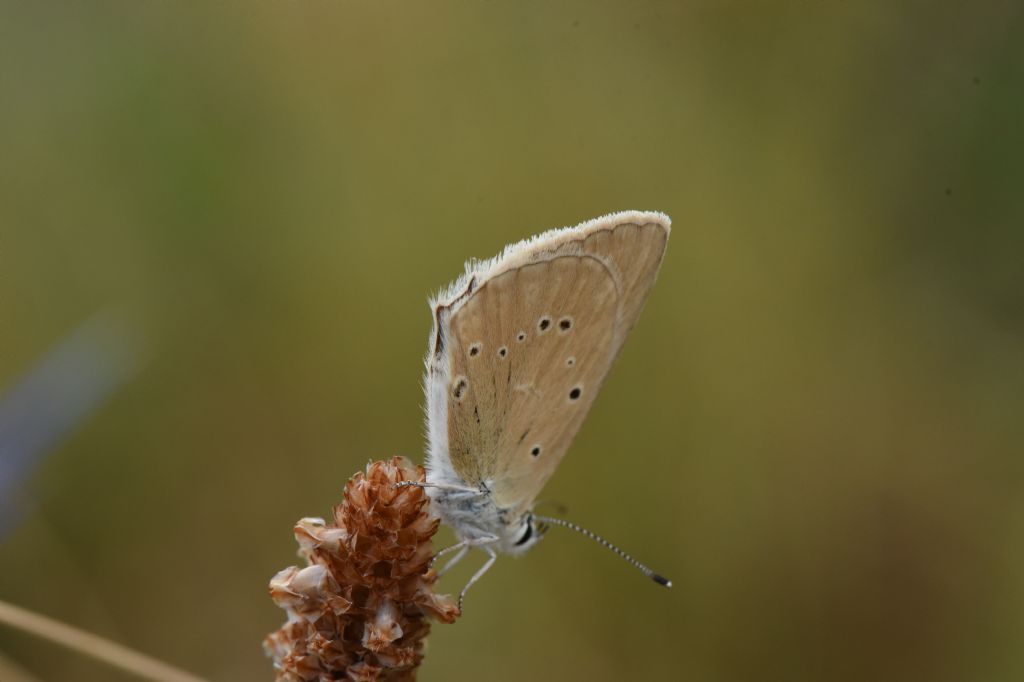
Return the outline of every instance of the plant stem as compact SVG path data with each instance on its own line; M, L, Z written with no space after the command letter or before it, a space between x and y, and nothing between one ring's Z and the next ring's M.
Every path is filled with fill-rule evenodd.
M51 641L58 644L144 678L160 682L204 682L200 678L111 641L25 609L0 601L0 623Z

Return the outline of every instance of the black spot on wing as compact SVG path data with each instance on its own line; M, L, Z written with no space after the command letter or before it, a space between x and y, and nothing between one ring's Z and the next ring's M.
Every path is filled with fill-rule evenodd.
M453 386L452 392L455 399L461 401L468 387L468 382L466 378L461 376L456 378L456 380Z

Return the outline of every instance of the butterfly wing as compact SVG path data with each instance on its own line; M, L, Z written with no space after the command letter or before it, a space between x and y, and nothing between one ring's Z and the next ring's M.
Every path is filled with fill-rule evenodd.
M491 262L467 264L467 274L434 303L435 321L426 379L431 470L450 471L468 485L487 484L498 507L521 512L528 508L567 451L651 289L667 244L670 222L663 214L631 212L606 216L573 228L552 231L512 246Z

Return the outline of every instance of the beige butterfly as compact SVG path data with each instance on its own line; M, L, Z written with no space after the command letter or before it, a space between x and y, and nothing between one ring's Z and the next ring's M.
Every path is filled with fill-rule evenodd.
M636 321L654 283L667 246L671 221L664 213L629 211L599 217L574 227L552 230L513 245L491 260L467 262L465 274L431 301L434 319L427 358L425 384L429 448L426 487L439 518L454 529L460 542L438 554L459 551L445 570L464 556L469 547L480 547L490 557L467 585L464 592L492 566L498 552L519 554L540 540L546 522L574 528L611 548L664 586L670 583L597 536L568 522L532 515L534 500L569 448L628 333Z

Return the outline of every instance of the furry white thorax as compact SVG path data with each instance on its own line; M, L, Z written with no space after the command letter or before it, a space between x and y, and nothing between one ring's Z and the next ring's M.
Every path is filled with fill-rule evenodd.
M432 358L428 353L426 377L424 381L427 400L427 424L429 445L426 480L429 486L426 490L432 501L431 507L441 520L454 530L460 541L485 542L498 551L515 555L525 551L540 539L540 534L532 531L529 513L516 518L510 518L506 510L500 509L493 501L486 481L475 487L458 476L452 466L448 450L447 419L447 391L450 361L448 357Z
M513 555L521 554L539 541L541 534L533 528L532 514L526 513L517 518L509 518L505 512L496 505L488 492L483 490L479 492L454 490L442 488L426 488L432 500L432 507L441 520L455 531L460 541L466 541L470 544L485 544L500 552Z

